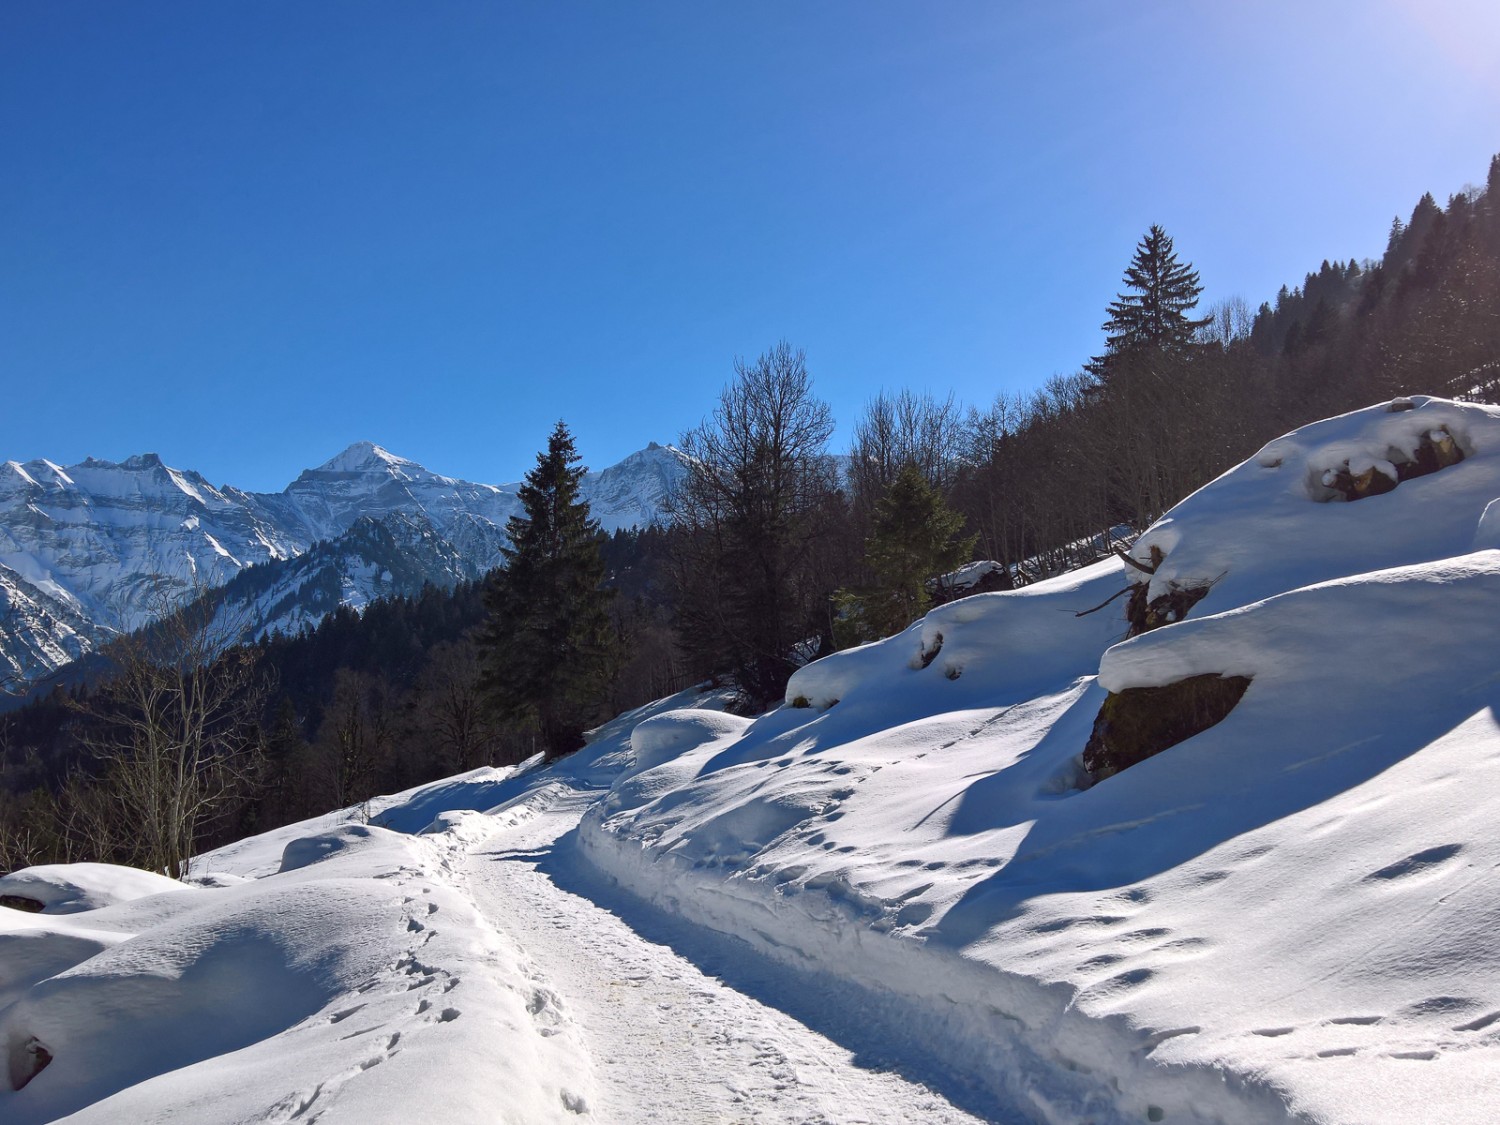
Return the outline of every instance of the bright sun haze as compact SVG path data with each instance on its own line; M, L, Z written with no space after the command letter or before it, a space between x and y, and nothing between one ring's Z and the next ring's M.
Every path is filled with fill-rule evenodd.
M1100 323L1137 239L1159 222L1202 275L1207 303L1236 294L1255 306L1326 259L1379 257L1389 223L1427 189L1443 197L1482 179L1500 133L1500 8L1469 2L998 5L402 4L10 4L0 14L0 459L118 459L149 449L216 482L273 490L356 439L369 439L446 474L487 482L519 479L557 418L568 419L587 463L599 468L652 441L670 442L709 411L737 356L751 359L781 338L805 349L817 389L834 407L841 447L862 405L880 388L930 390L978 405L1076 368L1101 347Z

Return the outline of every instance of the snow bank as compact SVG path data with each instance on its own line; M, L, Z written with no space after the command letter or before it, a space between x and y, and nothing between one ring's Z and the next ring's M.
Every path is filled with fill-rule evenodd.
M448 876L456 842L440 834L415 837L365 825L343 825L285 845L281 872L216 888L173 891L57 917L0 910L0 1040L10 1080L0 1094L0 1118L13 1125L54 1120L101 1122L292 1120L422 1120L571 1121L588 1112L593 1092L592 1065L572 1029L514 947L481 917ZM265 842L238 853L253 866L264 865ZM77 882L65 868L47 875L48 886Z
M1150 590L1212 585L1185 620L1119 644L1126 624L1115 607L1077 618L1139 576L1113 561L1019 591L980 595L940 608L898 636L808 665L790 680L787 706L703 743L687 737L672 757L621 783L585 817L579 842L592 860L641 897L750 942L774 958L848 979L863 1003L915 1026L1006 1099L1042 1121L1492 1121L1500 1087L1500 957L1491 938L1500 896L1487 874L1500 865L1500 624L1500 550L1487 550L1500 483L1500 409L1417 398L1411 411L1374 407L1302 428L1186 499L1141 538L1133 557L1162 556ZM1078 758L1106 693L1208 673L1251 677L1249 691L1223 722L1092 787ZM1348 504L1324 481L1407 460L1446 435L1464 459Z
M1149 581L1152 599L1175 587L1212 585L1196 614L1200 616L1264 599L1288 590L1354 574L1450 557L1475 549L1476 530L1489 503L1500 496L1500 408L1416 396L1413 409L1393 413L1383 404L1308 425L1268 444L1254 456L1182 501L1136 541L1130 555L1146 563L1154 546L1166 557ZM1411 458L1425 435L1445 429L1466 456L1460 463L1400 484L1393 491L1351 503L1338 502L1323 479L1340 468L1363 469Z
M61 865L39 865L0 877L0 897L13 897L41 904L43 914L70 914L94 909L165 892L180 892L185 889L182 883L152 872L106 863L77 863Z

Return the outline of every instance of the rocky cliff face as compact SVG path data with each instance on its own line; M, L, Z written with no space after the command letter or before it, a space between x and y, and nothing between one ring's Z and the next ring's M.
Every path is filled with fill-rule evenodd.
M517 485L489 485L441 476L369 442L357 443L316 469L308 469L279 494L212 486L196 472L168 467L153 453L116 463L91 459L66 468L45 460L0 463L0 676L34 677L88 652L114 631L135 628L196 589L222 586L244 573L239 606L256 633L309 625L340 603L361 608L376 596L416 592L426 581L448 584L481 574L498 563L508 518L518 512ZM582 492L606 531L660 520L664 495L683 474L682 454L654 444L585 479Z

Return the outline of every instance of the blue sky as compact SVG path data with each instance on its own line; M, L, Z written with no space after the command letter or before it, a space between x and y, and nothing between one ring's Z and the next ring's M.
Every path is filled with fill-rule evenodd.
M805 349L818 391L834 405L840 445L871 394L908 385L980 404L1075 368L1101 345L1100 321L1138 238L1159 221L1202 274L1208 301L1239 294L1255 305L1327 258L1379 256L1392 215L1482 180L1500 138L1500 5L1484 0L1263 3L423 3L64 3L18 0L0 9L0 459L120 457L150 449L217 482L273 490L356 439L370 439L447 474L494 482L519 478L558 416L569 420L587 463L601 468L650 440L669 441L710 411L736 356L751 358L781 337Z

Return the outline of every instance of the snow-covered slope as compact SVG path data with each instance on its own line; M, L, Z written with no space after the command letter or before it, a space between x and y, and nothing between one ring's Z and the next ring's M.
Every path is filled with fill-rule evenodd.
M145 454L117 464L91 459L66 469L45 461L0 464L0 562L33 586L70 608L98 629L112 630L137 626L151 617L156 600L195 583L218 585L246 565L295 555L309 544L294 529L278 527L260 506L235 491L215 489L197 474L166 467L155 454Z
M90 650L94 630L91 622L71 603L45 592L0 563L0 685L21 682L37 670L55 668L80 657Z
M368 543L354 543L345 560L334 561L359 521L375 521L392 530L397 542L419 548L406 569L434 572L431 536L444 541L437 553L457 557L448 580L480 574L498 563L506 520L519 511L515 485L486 485L441 476L368 442L360 442L273 495L212 486L197 473L170 468L152 453L117 463L91 459L66 469L46 461L0 464L0 665L26 677L47 671L90 650L112 631L137 627L190 589L220 586L245 569L297 559L319 543L336 543L323 551L317 588L349 587L343 603L359 605L382 592L407 591L349 577L371 562ZM581 490L606 531L659 520L663 497L682 472L681 453L655 444L602 471L588 474ZM310 600L266 617L262 630L315 619ZM285 583L307 586L307 567L286 573ZM421 529L420 535L400 530L409 523Z
M1124 602L1078 617L1142 574L1116 560L1013 592L976 595L939 608L898 636L814 662L792 677L786 706L752 720L725 714L721 696L684 694L609 723L581 753L550 768L476 772L372 804L377 829L305 823L205 856L216 887L0 922L18 935L0 958L0 1033L16 1074L36 1066L33 1039L55 1059L21 1092L0 1095L0 1116L24 1122L101 1097L79 1120L264 1119L314 1103L329 1117L395 1119L426 1099L462 1099L491 1076L484 1068L384 1071L406 1046L438 1042L400 998L401 973L483 987L483 1011L528 995L572 1053L534 1060L514 1088L540 1108L578 1097L602 1121L720 1118L778 1121L877 1118L932 1121L1488 1123L1500 1116L1500 836L1500 409L1418 399L1410 412L1375 407L1297 430L1187 499L1131 548L1157 592L1211 587L1181 620L1125 640ZM1217 673L1251 681L1224 720L1100 781L1087 776L1081 754L1108 696ZM836 1070L842 1062L741 1003L750 992L874 1066L927 1085L873 1092ZM470 1047L462 1019L440 1031L458 1049L530 1053L536 1032L519 1017ZM1383 461L1403 480L1391 491L1344 503L1323 482ZM1445 438L1464 456L1424 476L1393 468ZM174 1016L144 1048L124 996ZM200 980L222 1024L189 1049L174 1028L197 1029ZM467 940L400 950L448 917ZM724 1084L695 1098L673 1097L672 1082L703 1082L707 1071ZM317 868L341 881L300 897ZM507 926L504 911L521 900L536 916ZM739 996L696 982L705 965ZM301 1009L282 982L306 971ZM436 922L413 911L443 893ZM349 1041L328 1028L353 1010Z
M792 677L786 706L739 729L719 730L688 711L637 728L643 759L583 821L587 853L638 894L746 939L769 954L896 994L984 1078L1039 1120L1492 1121L1500 1111L1500 891L1489 874L1500 865L1500 558L1489 505L1500 493L1500 410L1419 399L1411 412L1361 411L1292 433L1179 505L1132 549L1143 563L1162 552L1153 586L1214 584L1186 620L1121 643L1126 622L1108 611L1075 618L1138 575L1115 561L1013 593L982 594L939 609L896 638L815 662ZM1091 787L1079 758L1107 693L1214 674L1252 677L1241 703L1218 725ZM1439 426L1455 437L1465 460L1367 499L1329 502L1323 474L1361 460L1402 461ZM660 762L661 726L679 730L675 755Z

